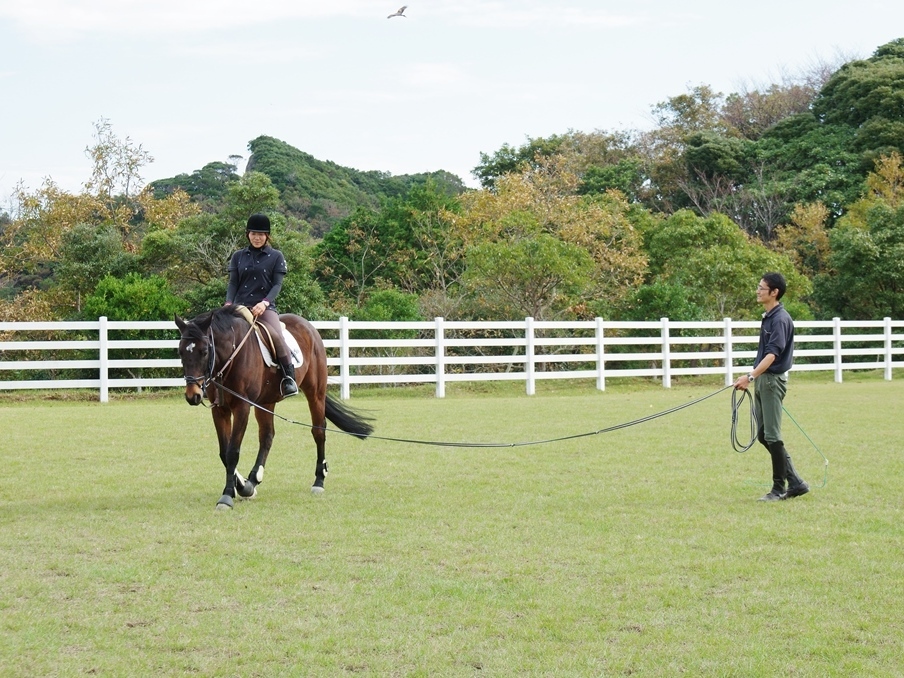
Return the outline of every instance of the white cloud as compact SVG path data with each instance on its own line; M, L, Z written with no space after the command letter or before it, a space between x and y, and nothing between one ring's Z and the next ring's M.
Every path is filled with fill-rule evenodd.
M596 3L579 1L554 3L523 0L519 2L497 0L488 2L484 0L461 0L445 5L438 5L430 11L450 17L458 23L485 28L521 29L530 27L553 28L611 28L638 24L646 21L640 14L618 14L599 7ZM416 16L415 9L409 9L408 14Z
M137 34L200 32L292 19L337 16L366 16L374 13L374 3L363 0L228 0L5 0L0 6L0 18L11 20L24 32L38 40L58 40L95 32Z
M404 73L403 78L407 84L422 87L429 87L457 85L467 81L468 77L461 67L450 63L420 63L411 65Z
M250 40L242 43L241 50L237 50L234 42L181 43L173 48L182 56L213 60L221 63L266 64L294 63L324 56L322 49L297 43L273 42L262 40Z
M9 20L33 40L43 42L74 40L96 33L121 35L202 33L289 20L340 17L352 17L367 20L381 19L394 10L399 0L386 0L384 7L372 0L195 0L4 0L0 5L0 19ZM531 27L589 28L620 27L643 22L639 15L619 14L598 7L587 0L553 3L528 0L460 0L454 3L420 2L410 6L406 13L413 21L440 18L454 25L468 25L483 28L521 29Z

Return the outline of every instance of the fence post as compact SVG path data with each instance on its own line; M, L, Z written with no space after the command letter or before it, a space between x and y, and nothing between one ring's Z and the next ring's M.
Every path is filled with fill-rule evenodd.
M107 323L108 319L105 315L99 318L99 375L100 389L99 398L100 402L105 403L109 401L109 382L108 327Z
M724 325L725 367L725 380L724 385L729 386L734 382L733 375L733 359L732 328L731 318L723 318Z
M340 395L343 400L348 400L350 397L350 376L349 353L349 337L348 316L341 316L339 320L340 326L340 335L339 339L340 343Z
M843 380L842 357L842 347L841 320L838 316L833 319L833 337L834 359L834 381L841 384Z
M535 395L534 357L534 328L533 324L534 320L531 316L525 319L525 337L526 341L525 352L526 391L527 395Z
M890 381L892 378L892 332L891 317L884 317L884 342L885 362L884 379Z
M663 387L670 388L671 384L670 373L670 352L669 329L669 319L664 316L661 320L662 328L661 327L662 346L662 375Z
M597 389L601 391L605 391L605 367L604 344L604 334L603 319L600 317L596 317L596 342L597 376Z
M444 372L445 366L444 337L444 319L441 317L435 317L435 330L436 382L436 387L435 396L438 398L443 398L445 394L445 376Z

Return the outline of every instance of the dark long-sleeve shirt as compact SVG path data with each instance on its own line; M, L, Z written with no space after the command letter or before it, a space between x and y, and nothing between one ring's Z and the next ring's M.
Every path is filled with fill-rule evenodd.
M794 334L793 320L780 303L763 315L760 331L758 347L754 370L768 353L777 356L766 372L780 374L786 372L791 368L793 360Z
M229 262L229 283L225 301L251 307L263 300L268 301L272 310L276 310L276 299L281 289L283 280L287 272L285 259L280 251L267 245L258 249L249 246L234 253Z

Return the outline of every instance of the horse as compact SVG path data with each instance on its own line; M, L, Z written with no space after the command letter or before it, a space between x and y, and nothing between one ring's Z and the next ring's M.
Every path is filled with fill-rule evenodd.
M253 498L263 480L265 466L274 437L274 407L283 397L280 391L281 375L278 367L268 367L265 363L252 327L242 307L230 305L203 313L187 321L176 315L174 319L181 335L178 349L186 381L185 400L195 407L208 398L219 445L219 455L226 471L226 483L216 508L232 509L237 493L240 498ZM325 455L326 419L353 436L364 439L373 432L370 420L338 402L327 393L327 360L322 338L310 322L295 314L281 314L279 318L297 342L302 354L302 363L295 371L295 379L300 391L306 396L311 417L311 430L317 451L314 483L311 490L314 495L323 493L325 477L328 471ZM258 426L259 451L247 479L237 472L241 446L253 405Z

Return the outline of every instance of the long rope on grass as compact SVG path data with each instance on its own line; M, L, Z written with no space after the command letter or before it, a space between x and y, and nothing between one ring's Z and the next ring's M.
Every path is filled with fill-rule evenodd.
M788 410L783 405L783 410L785 413L797 427L823 459L824 463L824 473L822 485L818 486L823 489L827 483L827 478L829 461L825 455L796 420L794 418Z
M611 432L650 421L679 411L698 404L723 392L734 386L727 386L714 392L691 401L641 418L592 431L553 438L521 442L495 443L432 441L415 439L388 437L373 435L363 436L367 439L380 440L400 443L442 447L467 448L513 448L547 444L572 440L593 436ZM212 382L219 388L223 389L243 401L288 423L314 429L321 429L329 432L362 437L357 435L333 428L316 426L303 422L290 419L265 408L217 382Z
M648 422L693 406L711 398L729 389L734 389L732 396L732 411L731 442L736 451L745 452L751 448L757 440L758 420L752 396L745 389L738 400L738 391L731 384L714 392L678 406L633 420L597 430L553 438L523 442L493 443L433 441L369 435L364 438L408 444L414 444L438 447L467 448L513 448L547 444L578 439L607 433ZM265 408L217 382L212 382L218 387L249 404L287 423L312 429L319 428L328 432L349 435L356 435L341 430L327 427L317 427L310 424L285 417ZM738 440L737 435L738 412L744 402L748 402L751 428L751 438L746 444ZM783 405L783 410L822 457L824 461L824 477L821 487L825 487L827 483L828 462L827 458Z

